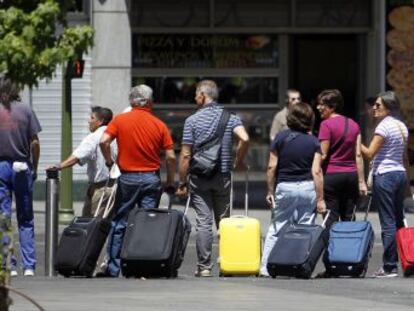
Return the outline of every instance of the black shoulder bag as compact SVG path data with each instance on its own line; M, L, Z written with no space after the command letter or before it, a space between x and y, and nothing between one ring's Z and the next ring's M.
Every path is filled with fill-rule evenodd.
M204 142L195 148L195 151L191 159L190 164L190 174L194 174L201 177L210 178L219 170L221 162L221 152L222 140L224 135L225 129L230 117L230 113L223 109L218 125L212 138Z

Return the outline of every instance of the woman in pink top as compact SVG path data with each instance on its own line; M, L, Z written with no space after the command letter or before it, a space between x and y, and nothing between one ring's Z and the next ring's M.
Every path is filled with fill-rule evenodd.
M321 91L317 98L318 108L323 121L320 126L319 135L321 146L324 174L324 197L327 207L331 212L326 224L328 228L333 223L339 220L351 220L356 202L360 194L367 195L367 187L364 179L363 166L363 162L361 154L361 138L359 125L351 119L347 118L339 113L343 106L344 101L340 91L335 89Z

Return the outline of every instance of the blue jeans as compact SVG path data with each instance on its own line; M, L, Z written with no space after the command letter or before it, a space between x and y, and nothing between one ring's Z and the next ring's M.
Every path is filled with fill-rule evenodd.
M402 171L395 171L382 174L374 175L373 184L373 204L377 205L380 220L382 240L384 250L383 257L383 264L384 270L389 271L398 267L398 257L395 238L397 229L403 226L404 215L403 204L407 180L406 173Z
M112 222L112 226L108 244L108 268L107 272L112 276L118 276L120 271L120 253L127 223L127 218L129 213L136 205L140 208L157 208L161 193L161 182L158 172L150 172L146 173L124 173L119 177L117 196L115 204L115 213Z
M311 217L315 213L316 205L316 195L314 183L313 181L304 181L302 182L283 182L278 184L275 191L275 202L276 206L272 213L272 218L265 241L263 248L263 252L260 270L260 274L268 276L267 265L268 258L278 238L277 236L283 226L287 223L309 223L314 222L314 218Z
M36 256L34 232L34 221L32 195L33 177L31 166L26 171L22 171L18 173L13 170L13 161L4 161L3 159L0 163L0 213L3 213L6 217L11 218L12 214L12 192L15 196L17 220L19 233L20 251L21 251L22 265L24 269L35 269L36 265ZM17 264L14 255L12 258L12 269L16 269Z

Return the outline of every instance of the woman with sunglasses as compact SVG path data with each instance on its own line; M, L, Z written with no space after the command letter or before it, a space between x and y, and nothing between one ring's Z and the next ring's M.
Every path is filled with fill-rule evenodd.
M374 135L368 147L362 145L361 149L363 156L370 160L373 159L373 204L378 207L381 229L382 241L384 250L383 257L383 265L374 275L374 277L394 277L398 276L398 257L395 237L397 229L403 226L404 213L403 208L403 204L407 182L406 170L405 170L407 158L405 153L408 136L408 130L404 123L397 119L400 107L398 98L393 91L387 91L379 94L373 107L374 117L378 122Z

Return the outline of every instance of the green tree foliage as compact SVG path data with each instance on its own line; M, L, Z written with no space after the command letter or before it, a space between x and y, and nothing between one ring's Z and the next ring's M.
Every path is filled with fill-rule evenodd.
M36 86L39 79L52 77L57 65L82 57L82 55L93 44L93 29L89 26L66 27L65 14L73 1L37 0L0 0L0 72L6 72L11 79L21 85ZM57 29L62 29L59 34Z
M10 219L5 216L4 214L0 213L0 263L2 267L4 262L9 254L11 246L11 242L10 238L11 234L11 224ZM8 310L8 306L10 302L8 295L8 290L3 286L8 285L9 271L6 264L6 269L0 269L0 310Z

